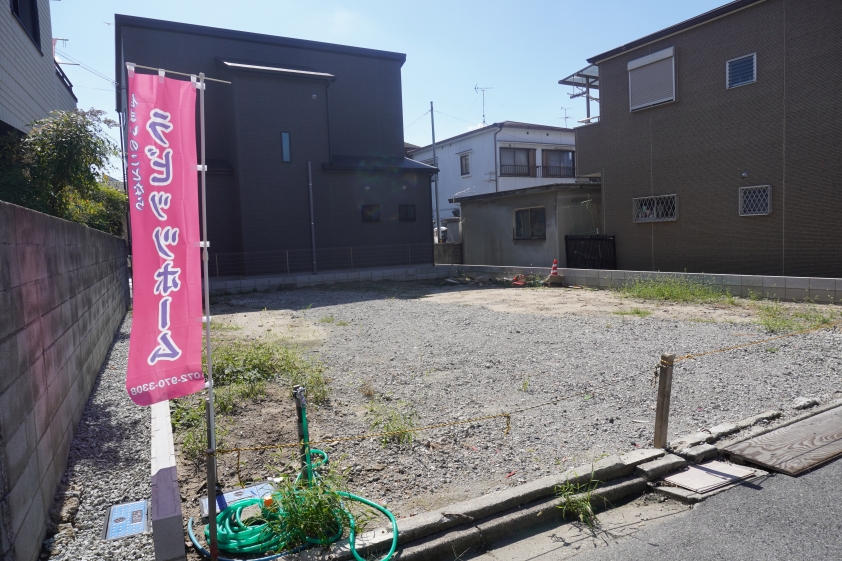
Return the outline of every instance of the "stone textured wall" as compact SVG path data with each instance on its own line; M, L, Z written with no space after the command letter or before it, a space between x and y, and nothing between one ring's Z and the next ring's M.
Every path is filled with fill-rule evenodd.
M76 224L0 201L0 561L32 561L38 558L54 493L65 469L70 446L92 387L129 302L125 243L122 239Z

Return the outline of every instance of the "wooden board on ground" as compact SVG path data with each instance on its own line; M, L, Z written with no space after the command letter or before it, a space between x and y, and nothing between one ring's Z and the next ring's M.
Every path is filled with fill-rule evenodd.
M797 475L836 458L842 456L842 407L838 407L759 436L726 447L723 451L735 458L790 475Z
M712 461L704 464L690 466L684 471L665 477L664 480L677 486L687 489L696 493L703 494L738 481L754 476L756 471L719 461Z

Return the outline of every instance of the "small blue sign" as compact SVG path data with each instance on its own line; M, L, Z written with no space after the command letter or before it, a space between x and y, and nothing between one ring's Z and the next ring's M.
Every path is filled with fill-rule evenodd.
M105 536L105 540L112 540L119 539L142 533L147 530L147 500L142 500L134 502L116 505L112 506L109 514Z
M274 488L271 483L263 483L257 485L229 492L222 495L217 495L216 499L217 505L217 512L220 512L232 504L248 498L260 498L269 493L273 492ZM208 499L206 495L200 498L200 511L203 518L208 516Z

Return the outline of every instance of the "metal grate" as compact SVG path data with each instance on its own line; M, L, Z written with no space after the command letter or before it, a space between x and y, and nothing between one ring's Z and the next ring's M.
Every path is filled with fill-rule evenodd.
M766 185L764 186L741 187L739 191L740 192L739 203L739 212L740 216L745 216L768 215L771 211L771 186Z
M678 211L677 194L660 196L633 198L633 221L636 223L676 221L678 216Z

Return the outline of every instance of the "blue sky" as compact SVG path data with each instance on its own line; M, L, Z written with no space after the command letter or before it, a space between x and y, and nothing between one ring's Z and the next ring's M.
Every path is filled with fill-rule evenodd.
M68 39L66 46L58 45L60 60L64 53L113 80L114 66L114 14L117 13L400 52L408 56L402 72L405 140L418 145L430 144L429 116L419 119L435 101L437 139L442 139L474 129L482 120L482 99L474 90L475 85L494 88L486 92L486 122L512 120L564 127L564 107L568 107L568 127L585 117L584 99L568 99L570 88L558 85L556 81L585 66L590 57L724 4L728 0L548 0L518 3L492 0L406 2L397 0L341 2L313 0L224 0L184 1L65 0L50 2L54 37ZM93 107L114 112L114 90L108 82L79 66L65 66L65 71L73 82L80 109Z

